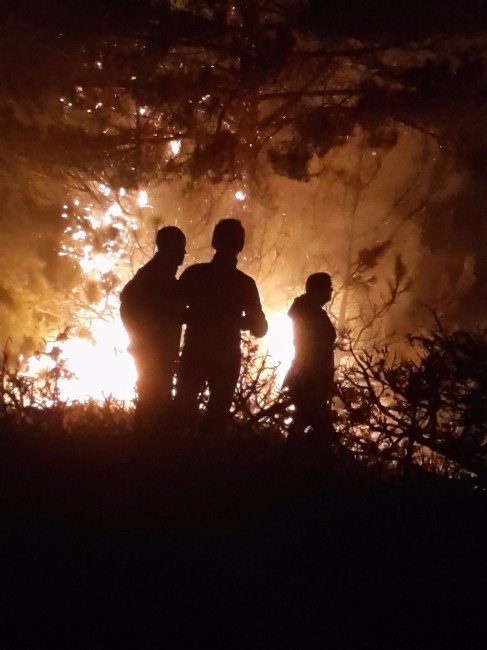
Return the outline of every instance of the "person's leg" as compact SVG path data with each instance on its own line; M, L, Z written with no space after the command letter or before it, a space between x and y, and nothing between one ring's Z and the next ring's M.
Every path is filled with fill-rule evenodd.
M193 419L198 415L198 397L204 385L206 377L206 370L203 361L198 354L195 354L190 350L183 351L177 374L175 403L177 415L181 418L186 421Z
M221 357L217 359L213 359L209 365L208 380L210 396L209 395L208 414L209 420L217 422L225 420L229 413L240 372L241 361L240 354L233 353Z
M309 421L311 426L310 433L310 439L319 451L324 460L331 462L332 456L332 449L335 431L334 432L331 408L331 394L327 387L326 383L322 381L315 381L312 396L307 405L307 412Z
M138 350L134 355L134 359L137 371L137 394L135 424L137 430L144 431L151 429L155 426L162 406L161 401L162 392L161 387L161 369L157 359L154 355L152 351Z
M294 407L291 425L289 431L290 438L298 439L302 437L307 427L310 426L309 401L309 392L310 388L303 372L291 367L285 380L284 385L288 389L291 402Z

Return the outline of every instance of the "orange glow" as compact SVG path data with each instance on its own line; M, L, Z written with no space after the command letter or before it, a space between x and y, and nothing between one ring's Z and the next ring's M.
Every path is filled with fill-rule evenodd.
M279 387L280 387L291 364L294 354L293 333L291 320L287 315L287 310L285 311L276 311L268 316L269 329L267 334L264 338L261 347L263 351L268 353L272 363L277 366L276 374Z
M27 361L25 374L32 377L41 377L43 373L52 369L56 363L48 354L55 348L60 349L60 357L65 363L67 368L74 376L70 379L60 379L59 386L61 399L69 403L92 400L103 402L105 398L110 397L129 403L133 401L135 394L136 372L132 357L127 350L129 341L119 317L112 321L107 321L100 318L93 321L90 328L91 340L76 337L49 343L46 348L46 354L39 358L32 356ZM262 353L268 353L272 363L278 366L276 374L279 387L291 363L294 353L291 324L286 312L275 312L269 316L269 331L261 344Z
M65 340L52 340L46 344L45 354L38 357L33 356L26 360L23 374L36 379L55 367L55 360L49 355L56 349L56 356L74 377L59 379L60 396L63 401L70 402L102 401L109 396L125 402L132 402L135 395L136 371L132 358L127 349L129 341L120 320L118 292L116 291L94 303L79 308L74 315L75 324L84 326L87 331L83 337L71 335ZM101 201L79 206L83 201L76 197L72 202L74 219L66 226L58 255L75 259L82 276L89 282L100 286L109 273L116 276L121 267L127 266L130 255L125 247L127 233L137 230L136 211L149 206L149 196L146 190L142 189L132 195L122 188L117 191L101 182L93 186ZM269 330L258 346L262 354L268 354L272 365L277 365L276 378L280 387L294 355L291 323L285 311L275 311L268 314ZM102 251L91 238L94 233L99 233L108 246ZM68 203L62 206L62 218L68 220L70 207ZM104 228L115 229L114 239L106 239ZM239 190L235 195L236 200L244 200L245 194Z
M71 338L65 341L49 343L46 348L46 356L28 358L25 374L32 377L40 376L54 367L55 363L48 355L55 347L60 350L60 357L65 363L67 368L73 375L71 379L64 378L59 380L60 399L68 403L77 402L85 402L91 399L102 403L107 397L130 403L135 395L136 370L131 355L127 352L128 339L120 321L108 322L98 319L92 323L91 331L92 341L85 338Z

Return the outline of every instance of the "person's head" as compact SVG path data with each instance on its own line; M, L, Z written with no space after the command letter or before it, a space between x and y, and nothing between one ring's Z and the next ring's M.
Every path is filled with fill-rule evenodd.
M240 221L236 219L223 219L217 223L213 231L212 244L213 248L218 252L229 253L237 255L243 249L245 241L245 231Z
M158 230L156 237L156 241L157 251L164 260L177 266L181 265L184 259L185 254L186 240L184 233L177 227L173 226L167 226Z
M327 273L314 273L307 278L305 287L306 293L316 300L317 304L323 305L331 299L332 293L332 281L331 276Z

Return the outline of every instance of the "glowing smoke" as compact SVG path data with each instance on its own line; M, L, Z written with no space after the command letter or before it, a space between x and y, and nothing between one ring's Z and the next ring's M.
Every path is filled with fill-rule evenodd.
M481 239L473 236L480 203L468 178L450 169L435 146L425 157L423 140L405 129L396 147L378 157L353 141L326 156L324 170L307 184L270 175L266 180L265 193L230 185L194 183L190 192L182 179L131 192L102 183L85 182L81 190L71 190L53 207L54 199L64 187L53 184L51 200L35 207L19 195L6 194L5 213L13 216L0 234L4 254L1 262L0 317L4 339L11 335L15 349L30 357L29 368L34 373L33 351L52 345L58 333L69 327L66 341L58 344L79 382L62 389L69 398L112 394L126 400L133 389L134 375L118 321L118 293L123 285L154 252L154 234L161 225L177 224L188 234L188 254L185 264L211 259L211 228L220 219L231 215L240 218L247 229L247 243L239 261L242 269L256 277L271 327L266 343L275 361L281 362L281 380L292 355L291 329L285 313L293 298L302 291L307 274L324 269L333 275L336 292L331 311L337 320L347 294L345 324L355 332L374 317L375 306L386 300L400 254L404 270L404 290L373 332L374 337L397 339L424 326L429 314L417 306L420 301L437 309L440 315L461 326L479 320L474 301L468 299L483 277ZM359 159L363 161L359 180L349 179ZM41 196L40 185L28 186L35 196ZM385 243L374 259L373 250Z

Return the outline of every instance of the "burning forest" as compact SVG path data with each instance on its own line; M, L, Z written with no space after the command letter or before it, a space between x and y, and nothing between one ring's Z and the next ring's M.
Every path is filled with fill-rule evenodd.
M18 0L0 9L0 438L2 513L0 536L8 558L2 580L9 604L0 636L6 647L184 647L199 647L208 631L211 647L344 647L365 648L476 647L467 634L480 628L475 617L485 585L485 493L487 486L487 237L485 211L487 195L487 7L485 1L415 0L127 0Z
M409 14L382 9L381 19L346 22L347 10L338 3L330 23L318 2L192 2L133 2L122 8L98 2L83 10L64 2L41 3L33 12L21 3L7 13L0 37L4 83L1 91L3 224L1 241L0 325L4 343L3 398L4 418L18 406L40 409L112 401L129 410L135 397L136 372L119 314L119 293L138 268L153 256L155 231L170 224L182 228L188 240L184 267L211 258L210 232L219 219L238 218L248 234L239 266L257 281L269 327L250 364L266 369L267 389L258 370L249 370L248 383L265 391L248 411L254 419L280 403L279 391L294 354L291 323L286 313L310 273L324 270L333 277L334 293L328 310L339 337L335 360L341 393L334 406L341 429L361 441L347 444L358 456L383 434L393 441L385 447L408 447L410 456L440 452L420 416L406 416L414 433L394 434L395 408L386 413L380 427L369 412L375 398L385 410L398 399L396 387L382 376L400 367L418 377L440 331L444 345L462 339L485 369L482 329L485 325L485 143L486 39L473 17L462 16L455 25L437 6L429 8L438 25L430 30L403 19ZM471 394L484 390L477 368L454 380ZM442 430L448 420L453 440L468 435L456 423L456 414L430 414ZM364 390L374 392L359 424L353 424L363 410ZM485 422L474 436L484 445ZM284 412L278 423L292 421L292 413ZM352 385L360 394L347 403ZM244 404L235 397L236 415Z

